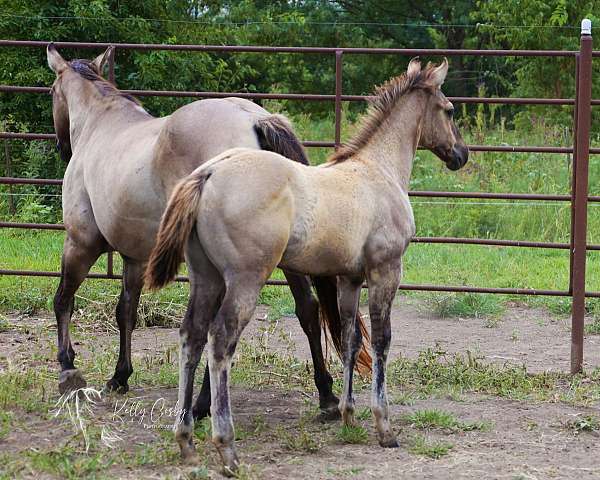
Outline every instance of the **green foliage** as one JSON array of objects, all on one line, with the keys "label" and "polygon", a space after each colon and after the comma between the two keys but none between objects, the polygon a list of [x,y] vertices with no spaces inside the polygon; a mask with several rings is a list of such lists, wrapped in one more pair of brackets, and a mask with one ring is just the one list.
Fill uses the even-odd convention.
[{"label": "green foliage", "polygon": [[[580,23],[583,18],[590,18],[595,26],[600,25],[600,19],[597,15],[598,5],[597,1],[535,0],[478,0],[472,18],[483,23],[478,29],[478,34],[483,44],[490,48],[561,50],[579,50]],[[567,98],[575,96],[575,62],[573,57],[538,58],[524,57],[506,57],[501,61],[497,61],[498,80],[503,77],[504,87],[514,96]],[[568,107],[556,107],[550,117],[546,106],[528,107],[516,116],[516,124],[521,128],[530,128],[534,126],[569,124],[572,120],[572,109]],[[600,94],[600,66],[594,61],[594,99]],[[599,112],[594,112],[594,122],[600,122]]]}]

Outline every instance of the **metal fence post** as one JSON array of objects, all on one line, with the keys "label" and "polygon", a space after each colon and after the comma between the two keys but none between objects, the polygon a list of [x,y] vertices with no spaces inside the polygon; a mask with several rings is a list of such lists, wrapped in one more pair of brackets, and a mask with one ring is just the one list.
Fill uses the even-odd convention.
[{"label": "metal fence post", "polygon": [[343,51],[338,49],[335,53],[335,149],[337,150],[341,144],[341,123],[342,107],[341,103],[342,87],[342,59]]},{"label": "metal fence post", "polygon": [[[109,55],[108,62],[108,78],[111,83],[116,84],[115,79],[115,61],[114,61],[116,50],[115,46]],[[111,250],[107,255],[107,276],[114,276],[114,262],[113,253]]]},{"label": "metal fence post", "polygon": [[578,115],[577,100],[579,97],[579,53],[575,58],[576,63],[575,68],[575,95],[573,121],[573,143],[572,166],[571,191],[571,219],[570,242],[570,256],[569,279],[569,294],[573,296],[573,275],[575,239],[575,200],[577,196],[576,188],[577,164],[577,127]]},{"label": "metal fence post", "polygon": [[583,345],[586,278],[587,228],[588,176],[591,112],[592,39],[591,32],[591,21],[585,18],[582,22],[578,68],[576,108],[577,112],[575,148],[577,164],[575,170],[575,206],[572,279],[572,294],[571,365],[571,373],[575,374],[582,370],[583,360]]}]

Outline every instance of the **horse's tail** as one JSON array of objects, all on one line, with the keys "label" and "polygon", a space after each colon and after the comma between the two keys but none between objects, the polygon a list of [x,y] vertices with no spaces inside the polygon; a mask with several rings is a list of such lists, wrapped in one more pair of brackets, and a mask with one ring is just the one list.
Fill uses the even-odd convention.
[{"label": "horse's tail", "polygon": [[211,174],[200,170],[191,174],[180,181],[173,191],[165,211],[162,216],[156,243],[151,253],[145,272],[144,281],[147,288],[155,290],[163,287],[173,280],[177,274],[179,266],[184,261],[184,249],[195,225],[202,191],[206,181]]},{"label": "horse's tail", "polygon": [[277,153],[294,161],[307,165],[309,162],[303,147],[300,141],[297,137],[290,122],[285,116],[277,114],[271,114],[269,115],[257,118],[254,128],[258,138],[261,149]]},{"label": "horse's tail", "polygon": [[[338,307],[337,286],[336,277],[311,277],[316,291],[320,306],[320,319],[324,332],[329,332],[329,336],[325,333],[327,343],[332,342],[341,359],[344,348],[342,341],[342,325]],[[363,341],[357,360],[355,368],[357,372],[363,376],[367,376],[371,373],[372,363],[372,359],[369,350],[370,337],[361,314],[357,309],[357,321],[361,330]]]}]

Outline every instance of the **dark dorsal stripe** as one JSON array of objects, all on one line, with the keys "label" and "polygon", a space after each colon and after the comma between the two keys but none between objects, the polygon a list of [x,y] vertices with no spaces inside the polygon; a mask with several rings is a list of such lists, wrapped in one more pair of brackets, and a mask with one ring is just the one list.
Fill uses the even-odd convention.
[{"label": "dark dorsal stripe", "polygon": [[70,67],[76,72],[84,78],[93,82],[100,93],[104,96],[119,96],[131,101],[138,105],[141,103],[134,97],[128,94],[122,92],[113,84],[101,76],[91,61],[84,59],[76,59],[69,62]]}]

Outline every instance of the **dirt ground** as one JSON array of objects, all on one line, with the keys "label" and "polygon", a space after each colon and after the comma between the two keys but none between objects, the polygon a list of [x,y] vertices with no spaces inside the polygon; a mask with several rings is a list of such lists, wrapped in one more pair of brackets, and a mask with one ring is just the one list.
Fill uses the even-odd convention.
[{"label": "dirt ground", "polygon": [[[566,426],[583,415],[600,415],[600,404],[583,407],[557,402],[525,402],[479,394],[415,399],[411,402],[394,402],[390,405],[392,422],[399,434],[401,448],[385,450],[378,447],[370,420],[363,422],[369,434],[365,444],[347,444],[338,439],[339,423],[320,423],[315,416],[316,396],[309,390],[263,387],[259,389],[237,386],[232,389],[233,410],[239,435],[238,448],[242,462],[248,466],[240,478],[297,479],[377,478],[382,479],[600,479],[600,438],[597,431],[580,432]],[[569,367],[570,335],[567,320],[553,317],[543,310],[513,305],[491,325],[489,319],[445,319],[432,316],[420,301],[401,297],[393,310],[393,340],[391,359],[400,356],[413,357],[429,346],[453,353],[476,352],[492,362],[524,364],[531,373],[550,370],[566,372]],[[137,420],[140,412],[133,412],[129,420],[114,428],[120,439],[116,444],[130,449],[158,442],[170,453],[164,465],[144,465],[143,460],[128,468],[116,462],[105,473],[112,478],[220,478],[217,455],[208,440],[197,443],[201,456],[208,459],[206,471],[182,466],[173,455],[177,453],[168,431],[159,434]],[[448,454],[436,459],[416,454],[407,448],[416,432],[404,419],[407,414],[423,409],[436,409],[450,412],[462,422],[485,422],[490,427],[482,430],[452,431],[433,429],[422,432],[429,441],[445,441],[451,444]],[[25,450],[51,448],[56,439],[68,435],[72,428],[68,422],[28,415],[24,420],[27,426],[14,429],[0,441],[0,451],[19,457]],[[128,397],[130,404],[138,399],[145,406],[176,403],[176,388],[142,387],[133,386],[127,397],[107,396],[95,406],[94,418],[110,419]],[[0,332],[0,365],[32,357],[32,350],[39,349],[42,360],[54,357],[45,343],[35,343],[21,327]],[[140,359],[168,346],[177,346],[177,329],[147,328],[134,333],[134,365],[140,369]],[[295,318],[283,318],[277,321],[284,335],[270,337],[269,348],[281,352],[292,350],[299,361],[310,359],[306,340]],[[600,336],[587,336],[585,346],[586,369],[600,365]],[[244,335],[249,342],[259,341],[266,311],[259,308],[256,321],[251,322]],[[35,318],[9,318],[10,322],[47,327],[50,341],[55,337],[50,317]],[[94,342],[118,345],[118,335],[114,333],[94,334]],[[290,448],[304,434],[314,440],[310,449]],[[91,352],[84,335],[76,335],[79,344],[75,348],[84,356]],[[357,394],[358,411],[369,404],[368,390]],[[25,470],[18,474],[25,477],[49,478],[53,475]]]}]

